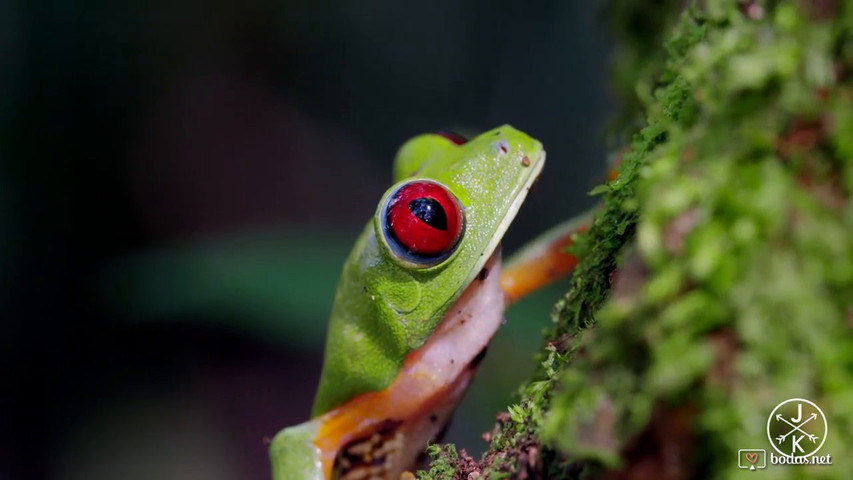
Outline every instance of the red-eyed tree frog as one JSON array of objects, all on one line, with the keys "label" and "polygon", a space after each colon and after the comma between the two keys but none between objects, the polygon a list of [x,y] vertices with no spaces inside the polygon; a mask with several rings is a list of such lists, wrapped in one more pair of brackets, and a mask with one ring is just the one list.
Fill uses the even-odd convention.
[{"label": "red-eyed tree frog", "polygon": [[270,449],[274,480],[297,479],[396,479],[413,466],[426,447],[442,431],[469,384],[493,334],[502,323],[505,304],[574,267],[574,258],[562,252],[578,224],[560,226],[521,253],[502,273],[500,241],[545,164],[543,144],[506,124],[467,141],[453,134],[430,134],[414,137],[401,147],[394,162],[394,183],[381,198],[375,214],[362,233],[343,268],[329,322],[324,364],[310,421],[280,431],[273,440]]}]

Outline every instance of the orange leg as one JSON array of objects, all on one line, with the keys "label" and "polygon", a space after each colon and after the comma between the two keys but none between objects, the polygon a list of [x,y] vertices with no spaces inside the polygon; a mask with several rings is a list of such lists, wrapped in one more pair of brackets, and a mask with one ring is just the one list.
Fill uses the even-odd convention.
[{"label": "orange leg", "polygon": [[511,303],[540,288],[551,282],[568,275],[577,265],[578,259],[565,250],[572,245],[574,235],[586,231],[591,224],[593,211],[589,211],[581,216],[559,225],[546,232],[526,246],[506,262],[500,277],[500,285],[506,296],[507,303]]}]

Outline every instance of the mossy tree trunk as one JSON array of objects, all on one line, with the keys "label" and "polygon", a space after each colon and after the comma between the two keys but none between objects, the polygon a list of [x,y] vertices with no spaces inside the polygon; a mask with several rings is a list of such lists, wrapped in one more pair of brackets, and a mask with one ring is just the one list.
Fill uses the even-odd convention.
[{"label": "mossy tree trunk", "polygon": [[555,307],[554,326],[539,357],[541,368],[519,391],[518,402],[501,415],[489,438],[491,448],[480,462],[458,453],[449,445],[431,447],[432,463],[421,478],[567,478],[608,476],[638,478],[726,478],[739,474],[738,449],[772,449],[766,434],[767,419],[776,404],[793,397],[806,398],[823,408],[828,427],[820,455],[833,454],[831,466],[770,466],[774,478],[853,478],[853,204],[853,1],[763,1],[703,0],[682,11],[681,2],[614,2],[606,9],[624,44],[616,52],[615,85],[626,94],[628,114],[640,112],[643,120],[622,160],[618,178],[599,188],[605,207],[574,249],[581,259],[569,292]]}]

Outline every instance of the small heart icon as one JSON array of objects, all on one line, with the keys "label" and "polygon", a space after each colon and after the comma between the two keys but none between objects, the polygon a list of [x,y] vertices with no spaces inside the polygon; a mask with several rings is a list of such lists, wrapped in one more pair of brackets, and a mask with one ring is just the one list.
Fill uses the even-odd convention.
[{"label": "small heart icon", "polygon": [[756,452],[752,452],[750,453],[746,453],[745,456],[746,460],[752,464],[756,464],[755,463],[758,459],[758,453]]}]

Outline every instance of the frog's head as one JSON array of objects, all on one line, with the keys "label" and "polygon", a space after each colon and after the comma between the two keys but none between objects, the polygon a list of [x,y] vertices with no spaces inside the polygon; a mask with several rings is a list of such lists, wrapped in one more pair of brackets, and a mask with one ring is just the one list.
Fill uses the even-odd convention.
[{"label": "frog's head", "polygon": [[405,268],[427,274],[449,271],[465,271],[462,284],[455,286],[461,290],[479,270],[500,241],[544,164],[545,153],[540,142],[506,125],[481,134],[469,142],[454,134],[426,134],[411,139],[401,147],[394,162],[394,176],[397,183],[386,192],[379,204],[374,221],[375,233],[388,255]]},{"label": "frog's head", "polygon": [[[395,160],[395,183],[381,198],[374,219],[374,233],[388,265],[396,277],[410,277],[420,286],[421,300],[412,315],[420,320],[407,327],[408,347],[414,348],[422,344],[444,314],[446,310],[480,271],[498,245],[544,165],[545,153],[540,142],[505,124],[464,143],[460,137],[443,134],[428,134],[413,138],[402,146]],[[415,291],[406,298],[414,298]]]},{"label": "frog's head", "polygon": [[380,199],[373,221],[356,244],[343,272],[330,322],[325,363],[313,414],[318,415],[362,392],[382,390],[397,376],[407,355],[424,344],[451,306],[483,268],[496,248],[543,166],[546,155],[540,142],[509,126],[502,126],[461,144],[443,135],[433,134],[415,137],[402,146],[396,158],[394,170],[397,181]]}]

